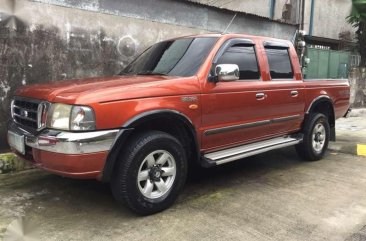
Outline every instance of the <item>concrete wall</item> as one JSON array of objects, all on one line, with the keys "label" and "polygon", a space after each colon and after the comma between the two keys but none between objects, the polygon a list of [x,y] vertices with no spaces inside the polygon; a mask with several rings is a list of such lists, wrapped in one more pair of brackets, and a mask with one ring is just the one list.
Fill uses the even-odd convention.
[{"label": "concrete wall", "polygon": [[[19,86],[35,83],[51,82],[63,79],[81,78],[92,76],[102,76],[116,74],[139,53],[153,43],[169,38],[178,36],[210,32],[222,32],[230,21],[234,13],[230,11],[201,5],[185,1],[152,0],[148,1],[138,0],[91,0],[87,1],[67,0],[0,0],[0,145],[0,149],[6,148],[6,123],[9,117],[9,108],[10,100],[14,92]],[[227,32],[238,32],[271,36],[290,40],[296,30],[295,26],[271,21],[267,19],[240,14]]]},{"label": "concrete wall", "polygon": [[[352,4],[352,0],[314,0],[315,5],[314,10],[314,15],[313,36],[339,40],[339,33],[349,31],[350,31],[353,36],[354,30],[344,19],[350,14]],[[195,0],[188,0],[202,4],[230,10],[244,12],[268,18],[270,17],[270,10],[271,0]],[[282,14],[284,9],[284,5],[288,3],[292,5],[292,12],[291,23],[296,24],[300,23],[300,0],[275,0],[275,5],[274,20],[282,20]],[[309,33],[310,24],[311,0],[305,0],[305,30]]]},{"label": "concrete wall", "polygon": [[351,89],[350,94],[351,92],[350,99],[351,107],[356,108],[365,108],[366,106],[366,68],[355,68],[351,69],[349,78]]},{"label": "concrete wall", "polygon": [[292,6],[291,9],[291,18],[287,21],[293,24],[300,24],[300,14],[299,10],[301,6],[300,5],[300,1],[298,0],[276,0],[275,10],[274,15],[274,19],[277,20],[283,20],[283,13],[285,8],[285,4],[289,4]]},{"label": "concrete wall", "polygon": [[[346,22],[346,17],[350,14],[352,5],[352,0],[314,0],[315,5],[314,8],[314,17],[313,32],[313,36],[326,38],[333,39],[339,39],[339,33],[346,31],[350,31],[352,36],[354,36],[354,30],[351,25]],[[309,34],[310,24],[311,0],[305,0],[305,23],[304,28]]]}]

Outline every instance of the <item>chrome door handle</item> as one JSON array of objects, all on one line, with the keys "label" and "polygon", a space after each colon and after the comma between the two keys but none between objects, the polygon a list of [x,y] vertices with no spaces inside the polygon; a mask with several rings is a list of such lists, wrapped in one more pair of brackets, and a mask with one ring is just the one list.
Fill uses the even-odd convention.
[{"label": "chrome door handle", "polygon": [[268,96],[264,93],[258,93],[257,92],[256,97],[258,100],[262,100],[266,98]]},{"label": "chrome door handle", "polygon": [[293,97],[297,97],[298,95],[298,91],[291,91],[291,96]]}]

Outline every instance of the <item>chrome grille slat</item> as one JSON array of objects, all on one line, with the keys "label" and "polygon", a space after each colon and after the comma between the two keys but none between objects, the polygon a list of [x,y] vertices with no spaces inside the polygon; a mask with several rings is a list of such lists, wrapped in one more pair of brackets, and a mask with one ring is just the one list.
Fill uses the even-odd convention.
[{"label": "chrome grille slat", "polygon": [[27,127],[29,127],[35,130],[39,129],[38,128],[38,109],[39,105],[41,102],[41,100],[32,99],[21,97],[15,97],[13,101],[12,108],[12,114],[13,120],[17,123]]},{"label": "chrome grille slat", "polygon": [[23,107],[21,107],[14,105],[14,108],[18,109],[22,109],[27,111],[30,112],[37,114],[37,110],[28,109]]},{"label": "chrome grille slat", "polygon": [[22,119],[30,121],[37,123],[37,120],[27,117],[22,116],[18,114],[14,113],[14,117],[15,116]]}]

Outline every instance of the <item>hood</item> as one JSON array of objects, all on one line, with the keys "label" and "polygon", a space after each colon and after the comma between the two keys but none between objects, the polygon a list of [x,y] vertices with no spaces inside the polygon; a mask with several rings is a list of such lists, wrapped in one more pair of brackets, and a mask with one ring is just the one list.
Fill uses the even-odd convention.
[{"label": "hood", "polygon": [[37,84],[21,87],[16,91],[15,95],[20,96],[39,99],[54,102],[69,104],[86,104],[98,102],[105,102],[128,99],[181,94],[189,94],[198,93],[198,82],[196,77],[183,77],[167,76],[153,75],[149,76],[139,75],[133,76],[123,76],[103,77],[58,81],[53,83],[43,84]]}]

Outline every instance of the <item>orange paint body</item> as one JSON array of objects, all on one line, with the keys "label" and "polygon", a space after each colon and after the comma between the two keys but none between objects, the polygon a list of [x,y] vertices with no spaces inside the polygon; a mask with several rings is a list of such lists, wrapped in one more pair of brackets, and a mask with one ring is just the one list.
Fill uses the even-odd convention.
[{"label": "orange paint body", "polygon": [[[349,85],[347,80],[333,80],[303,81],[298,59],[295,49],[290,42],[262,37],[234,34],[216,35],[218,40],[198,71],[196,75],[191,77],[179,77],[154,75],[150,76],[124,76],[102,77],[82,80],[60,81],[53,84],[40,84],[23,87],[17,90],[16,96],[29,97],[48,101],[52,103],[60,103],[86,105],[93,108],[96,118],[96,126],[98,130],[120,128],[124,123],[137,115],[151,110],[168,109],[176,111],[188,117],[195,129],[201,153],[270,138],[299,131],[303,122],[305,114],[313,100],[324,93],[332,100],[336,118],[343,116],[349,108]],[[252,81],[238,81],[213,83],[208,81],[208,75],[211,68],[213,59],[224,42],[232,38],[240,38],[251,39],[255,44],[255,49],[261,76],[260,80]],[[33,156],[37,165],[50,171],[66,176],[85,178],[98,178],[103,168],[107,153],[98,153],[83,155],[65,155],[48,152],[33,150]],[[293,79],[279,80],[271,80],[268,62],[262,42],[268,40],[284,42],[290,45],[289,49],[294,75]],[[279,118],[287,116],[299,116],[299,118],[284,122],[273,123],[269,125],[230,131],[214,135],[204,135],[206,130]],[[265,93],[267,98],[260,100],[256,99],[256,95],[259,91]],[[191,102],[182,101],[182,97],[195,97],[195,101]],[[293,89],[299,92],[295,99],[290,93]]]}]

